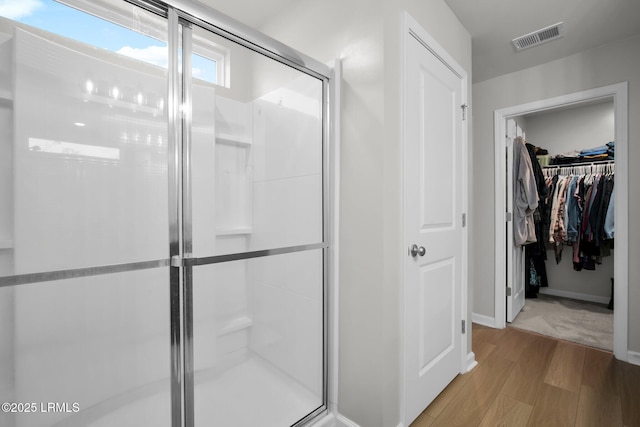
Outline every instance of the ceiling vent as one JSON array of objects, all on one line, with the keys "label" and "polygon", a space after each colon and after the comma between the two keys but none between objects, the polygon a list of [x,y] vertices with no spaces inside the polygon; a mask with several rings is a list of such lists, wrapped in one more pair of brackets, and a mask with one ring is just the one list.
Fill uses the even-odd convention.
[{"label": "ceiling vent", "polygon": [[512,40],[512,42],[517,51],[519,51],[562,37],[564,34],[564,23],[560,22],[551,26],[535,31]]}]

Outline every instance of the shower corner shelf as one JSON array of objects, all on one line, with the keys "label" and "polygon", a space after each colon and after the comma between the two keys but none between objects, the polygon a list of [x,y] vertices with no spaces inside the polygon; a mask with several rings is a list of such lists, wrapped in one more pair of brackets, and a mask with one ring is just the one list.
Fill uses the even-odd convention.
[{"label": "shower corner shelf", "polygon": [[227,335],[251,327],[253,323],[251,318],[246,316],[242,316],[230,320],[224,323],[218,332],[218,336]]},{"label": "shower corner shelf", "polygon": [[11,92],[9,91],[0,89],[0,105],[4,104],[8,105],[12,105],[13,103],[13,96]]},{"label": "shower corner shelf", "polygon": [[11,249],[14,247],[14,243],[13,240],[4,239],[0,239],[0,249]]},{"label": "shower corner shelf", "polygon": [[251,226],[229,226],[227,227],[221,227],[216,229],[216,235],[219,236],[242,235],[252,234],[253,230]]},{"label": "shower corner shelf", "polygon": [[230,134],[217,134],[216,137],[216,142],[226,144],[241,146],[251,146],[252,142],[251,138],[247,137],[242,137]]}]

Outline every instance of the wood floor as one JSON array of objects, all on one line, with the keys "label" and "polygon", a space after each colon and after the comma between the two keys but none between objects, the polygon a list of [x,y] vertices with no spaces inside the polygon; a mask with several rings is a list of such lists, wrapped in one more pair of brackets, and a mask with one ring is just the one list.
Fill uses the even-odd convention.
[{"label": "wood floor", "polygon": [[502,426],[511,427],[528,426],[533,427],[592,426],[597,427],[640,426],[640,367],[615,360],[611,353],[531,333],[513,328],[499,330],[473,324],[473,350],[479,363],[471,372],[457,377],[410,426],[413,427],[442,426]]}]

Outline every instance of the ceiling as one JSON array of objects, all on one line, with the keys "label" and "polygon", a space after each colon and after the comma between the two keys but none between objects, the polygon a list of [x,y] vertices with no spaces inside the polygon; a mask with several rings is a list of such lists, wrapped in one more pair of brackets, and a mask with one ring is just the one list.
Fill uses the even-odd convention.
[{"label": "ceiling", "polygon": [[203,3],[230,17],[248,26],[259,29],[262,25],[279,12],[284,7],[294,0],[263,0],[259,1],[253,0],[198,0]]},{"label": "ceiling", "polygon": [[[640,0],[444,0],[469,32],[472,38],[473,69],[472,73],[474,83],[551,61],[610,42],[631,37],[640,34]],[[251,27],[258,28],[294,0],[201,0],[202,2]],[[565,23],[565,35],[561,38],[531,48],[516,52],[511,43],[511,39],[560,22]]]},{"label": "ceiling", "polygon": [[[640,1],[636,0],[445,0],[472,37],[473,68],[472,73],[474,83],[551,61],[607,43],[640,34]],[[561,21],[565,23],[565,33],[564,37],[527,49],[517,52],[511,43],[514,38],[557,23]]]}]

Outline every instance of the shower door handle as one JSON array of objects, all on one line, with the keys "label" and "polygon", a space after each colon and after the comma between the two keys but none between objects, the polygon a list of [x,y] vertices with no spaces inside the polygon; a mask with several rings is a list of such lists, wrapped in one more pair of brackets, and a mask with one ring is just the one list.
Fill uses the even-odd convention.
[{"label": "shower door handle", "polygon": [[411,257],[424,256],[426,253],[426,249],[422,246],[418,247],[415,243],[409,249],[409,253]]}]

